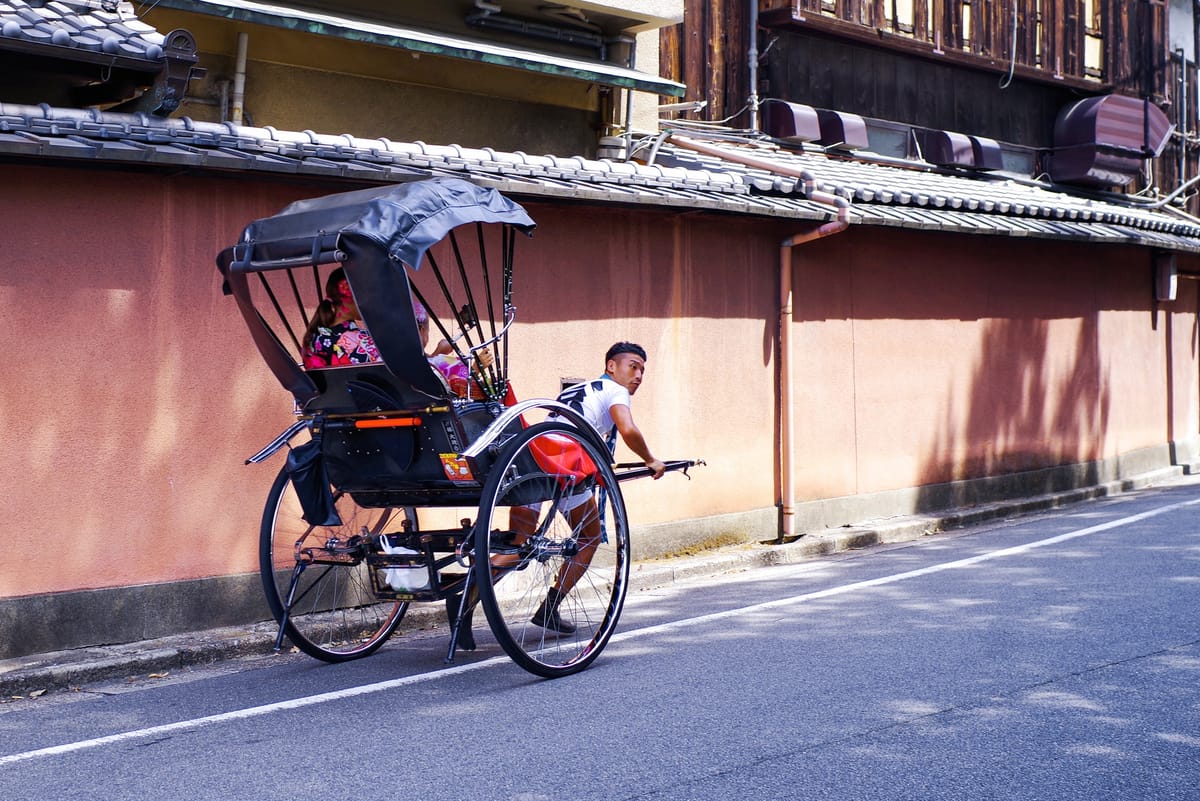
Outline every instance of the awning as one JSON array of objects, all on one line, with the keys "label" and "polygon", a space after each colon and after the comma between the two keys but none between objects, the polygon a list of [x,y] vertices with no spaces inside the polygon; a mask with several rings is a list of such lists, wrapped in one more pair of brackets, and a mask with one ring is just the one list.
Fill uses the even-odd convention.
[{"label": "awning", "polygon": [[159,0],[158,7],[211,15],[239,21],[429,54],[462,59],[674,97],[683,97],[686,87],[682,84],[616,65],[520,49],[438,33],[303,9],[242,0]]}]

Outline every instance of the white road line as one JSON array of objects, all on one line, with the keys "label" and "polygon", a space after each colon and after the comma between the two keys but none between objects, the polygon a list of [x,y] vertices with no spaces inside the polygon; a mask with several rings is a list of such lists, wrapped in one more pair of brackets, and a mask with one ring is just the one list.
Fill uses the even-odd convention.
[{"label": "white road line", "polygon": [[1200,503],[1200,498],[1172,504],[1048,538],[963,559],[853,583],[740,608],[638,629],[614,636],[612,641],[618,641],[744,615],[755,612],[846,594],[873,587],[891,584],[930,574],[972,566],[979,563],[1020,554],[1040,548],[1107,531]]},{"label": "white road line", "polygon": [[[258,706],[86,740],[33,750],[0,757],[0,767],[20,762],[201,728],[394,689],[510,663],[508,656],[497,656],[479,662],[459,665],[431,672]],[[1040,540],[963,559],[730,610],[656,625],[616,634],[610,642],[617,642],[705,624],[761,611],[855,592],[949,570],[959,569],[987,561],[1003,558],[1114,529],[1200,503],[1200,498],[1176,503]]]},{"label": "white road line", "polygon": [[231,721],[251,718],[304,707],[403,687],[446,676],[456,675],[503,663],[511,663],[507,656],[498,656],[476,663],[459,665],[436,671],[309,696],[198,718],[55,746],[0,757],[0,767],[17,762],[104,746],[130,740],[150,738],[173,733],[193,730]]}]

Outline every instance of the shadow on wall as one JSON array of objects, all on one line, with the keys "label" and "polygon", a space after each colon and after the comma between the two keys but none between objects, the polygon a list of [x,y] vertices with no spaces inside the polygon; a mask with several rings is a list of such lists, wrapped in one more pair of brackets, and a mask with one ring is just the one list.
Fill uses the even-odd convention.
[{"label": "shadow on wall", "polygon": [[[922,473],[918,505],[921,510],[964,506],[1001,497],[1042,494],[1100,481],[1098,461],[1103,457],[1112,403],[1112,385],[1102,362],[1098,314],[1076,319],[1000,319],[984,322],[979,355],[966,393],[959,394],[967,404],[964,411],[949,406]],[[1075,464],[1074,470],[1056,471],[1042,469]],[[1071,335],[1066,329],[1074,328],[1072,348],[1065,347]],[[962,482],[985,477],[986,482]]]},{"label": "shadow on wall", "polygon": [[[244,458],[288,423],[291,400],[272,378],[250,344],[234,304],[222,294],[212,254],[236,237],[242,223],[260,209],[279,207],[305,187],[233,181],[42,169],[11,171],[24,188],[21,200],[4,205],[10,246],[24,257],[5,267],[0,290],[12,329],[53,333],[41,339],[44,358],[8,375],[0,392],[0,418],[21,434],[6,459],[13,479],[6,484],[6,523],[26,534],[13,540],[8,570],[0,569],[0,598],[244,573],[256,570],[256,530],[274,465],[257,470],[243,465]],[[137,225],[113,226],[112,207]],[[117,615],[120,610],[94,609],[93,619]],[[44,559],[48,541],[60,546],[54,559]],[[63,208],[58,218],[45,210]],[[72,220],[67,236],[62,219]]]}]

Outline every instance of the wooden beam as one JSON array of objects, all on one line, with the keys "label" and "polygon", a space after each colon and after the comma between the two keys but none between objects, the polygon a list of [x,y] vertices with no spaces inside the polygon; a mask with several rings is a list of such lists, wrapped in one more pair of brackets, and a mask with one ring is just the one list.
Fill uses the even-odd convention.
[{"label": "wooden beam", "polygon": [[928,0],[914,0],[913,5],[913,36],[915,40],[925,41],[929,40],[930,27],[929,22],[929,5]]},{"label": "wooden beam", "polygon": [[[924,40],[911,36],[856,25],[824,15],[799,14],[797,9],[760,13],[760,23],[767,27],[787,28],[849,40],[863,42],[935,61],[1007,75],[1010,66],[1008,58],[975,54],[949,46],[945,41],[938,48],[937,29],[945,17],[938,12],[944,12],[951,0],[929,0],[933,11],[933,35]],[[1024,63],[1019,58],[1013,74],[1020,79],[1074,88],[1089,93],[1099,93],[1113,89],[1109,80],[1088,78],[1083,75],[1053,74],[1053,63],[1037,65]],[[1044,24],[1041,28],[1043,54],[1056,52]]]},{"label": "wooden beam", "polygon": [[685,0],[684,9],[685,18],[691,21],[685,26],[686,38],[682,43],[681,49],[683,60],[684,83],[688,86],[684,100],[698,100],[707,99],[706,73],[704,68],[706,63],[705,56],[708,34],[705,12],[709,3],[704,0]]},{"label": "wooden beam", "polygon": [[1039,64],[1039,33],[1038,0],[1021,0],[1018,13],[1017,63],[1036,68]]}]

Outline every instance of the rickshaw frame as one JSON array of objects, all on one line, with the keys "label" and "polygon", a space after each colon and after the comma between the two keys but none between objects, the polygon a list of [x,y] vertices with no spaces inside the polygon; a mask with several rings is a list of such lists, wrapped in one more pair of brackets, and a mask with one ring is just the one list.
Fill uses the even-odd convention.
[{"label": "rickshaw frame", "polygon": [[[287,446],[288,458],[269,494],[260,535],[260,567],[268,602],[279,624],[276,648],[287,639],[314,657],[336,662],[372,654],[392,634],[411,601],[445,600],[451,625],[447,662],[458,648],[474,647],[470,611],[481,602],[495,638],[518,665],[549,678],[583,670],[598,656],[615,629],[627,589],[630,554],[628,521],[609,447],[581,414],[549,398],[517,402],[507,377],[508,333],[516,314],[510,299],[515,233],[532,234],[535,224],[522,207],[492,190],[456,178],[435,178],[299,201],[246,226],[238,243],[221,252],[216,263],[266,365],[295,401],[296,421],[246,463],[258,463]],[[309,274],[319,295],[322,268],[342,267],[381,362],[306,370],[295,352],[305,346],[282,307],[289,291],[305,325],[313,289],[297,284],[296,273]],[[413,299],[430,304],[410,279],[428,258],[447,302],[451,287],[429,251],[449,240],[469,304],[447,303],[457,336],[436,317],[438,328],[470,368],[472,395],[455,398],[429,361],[418,331]],[[558,630],[531,624],[530,610],[537,597],[582,565],[585,581],[575,584]],[[476,298],[455,230],[472,224],[478,232],[479,254],[473,265],[483,276],[486,300]],[[426,531],[417,520],[417,509],[475,507],[475,519]],[[572,530],[559,501],[589,491],[595,513]],[[500,269],[494,277],[485,247],[484,227],[500,227]],[[573,455],[574,468],[547,467],[543,454],[549,446]],[[491,367],[474,358],[485,347],[499,352]],[[330,590],[317,584],[332,574],[342,582]],[[553,414],[548,422],[530,425],[529,414]],[[283,319],[283,327],[268,322],[263,305]],[[287,272],[278,292],[270,286],[279,270]],[[293,448],[291,441],[307,429],[310,440]],[[669,462],[669,469],[685,470],[695,462]],[[537,516],[534,524],[513,522],[527,513]]]}]

